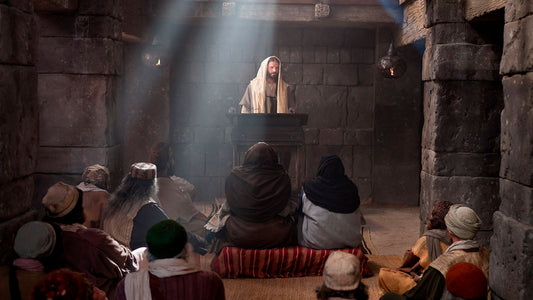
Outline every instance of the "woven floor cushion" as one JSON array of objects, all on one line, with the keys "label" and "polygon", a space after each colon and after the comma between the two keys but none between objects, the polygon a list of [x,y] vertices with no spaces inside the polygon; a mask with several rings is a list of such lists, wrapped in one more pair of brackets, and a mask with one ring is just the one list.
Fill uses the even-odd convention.
[{"label": "woven floor cushion", "polygon": [[245,249],[233,247],[224,247],[220,253],[212,262],[211,268],[223,278],[280,278],[310,276],[321,276],[325,262],[330,253],[334,251],[342,251],[354,254],[361,260],[361,269],[363,277],[372,276],[367,264],[368,258],[364,255],[360,249],[356,248],[333,250],[318,250],[297,246],[295,247],[290,247],[267,249]]}]

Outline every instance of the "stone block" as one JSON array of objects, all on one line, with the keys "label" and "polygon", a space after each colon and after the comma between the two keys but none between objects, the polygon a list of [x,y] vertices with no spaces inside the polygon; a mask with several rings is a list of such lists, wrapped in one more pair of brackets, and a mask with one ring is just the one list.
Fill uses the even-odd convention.
[{"label": "stone block", "polygon": [[317,85],[321,85],[323,82],[323,65],[319,64],[303,64],[302,67],[302,83],[304,84]]},{"label": "stone block", "polygon": [[488,44],[484,45],[467,44],[463,43],[457,44],[437,44],[427,48],[424,53],[422,78],[426,81],[431,80],[478,80],[499,81],[500,58],[499,51],[497,46]]},{"label": "stone block", "polygon": [[195,202],[201,202],[205,201],[209,203],[214,203],[215,198],[221,198],[224,194],[224,187],[225,177],[191,177],[189,181],[196,187],[196,193]]},{"label": "stone block", "polygon": [[217,144],[213,143],[210,147],[206,147],[206,166],[205,175],[210,177],[215,176],[223,177],[228,175],[231,171],[233,166],[233,149],[231,145],[227,144]]},{"label": "stone block", "polygon": [[122,19],[122,1],[118,0],[79,0],[78,11],[79,15],[100,15],[111,16],[115,18]]},{"label": "stone block", "polygon": [[34,9],[34,1],[28,0],[14,0],[6,1],[8,0],[4,1],[0,1],[0,4],[4,2],[8,2],[6,4],[11,7],[15,8],[24,12],[32,14]]},{"label": "stone block", "polygon": [[282,64],[282,65],[286,63],[290,62],[290,56],[291,52],[290,47],[286,46],[279,46],[278,49],[277,57],[281,60]]},{"label": "stone block", "polygon": [[[227,64],[223,65],[216,64],[220,67],[213,70],[212,68],[213,72],[206,72],[206,66],[203,62],[193,62],[191,63],[185,63],[183,66],[184,74],[180,78],[182,82],[189,83],[196,83],[198,84],[206,82],[208,80],[216,80],[215,78],[226,71],[227,71]],[[217,79],[221,80],[225,79],[229,81],[232,76],[226,76]],[[209,73],[211,74],[209,78],[207,78]],[[211,66],[213,65],[206,65]]]},{"label": "stone block", "polygon": [[[205,82],[210,83],[226,84],[235,83],[248,83],[255,75],[257,71],[254,64],[250,63],[232,63],[227,62],[223,63],[206,64],[203,69],[201,68],[203,64],[201,63],[195,63],[191,65],[191,69],[195,72],[194,81],[188,81],[195,83],[201,83],[202,77],[205,77]],[[184,74],[186,78],[189,76]]]},{"label": "stone block", "polygon": [[43,37],[39,39],[39,49],[37,66],[40,73],[63,73],[86,74],[98,74],[117,75],[121,73],[123,59],[122,42],[109,39],[91,38],[76,38],[76,39],[60,37]]},{"label": "stone block", "polygon": [[528,0],[507,0],[505,8],[505,21],[506,23],[514,21],[529,15],[533,14],[533,3]]},{"label": "stone block", "polygon": [[352,56],[351,58],[352,49],[348,47],[341,47],[340,50],[340,63],[343,64],[347,64],[352,62]]},{"label": "stone block", "polygon": [[305,167],[306,171],[305,174],[305,178],[311,178],[315,177],[320,163],[321,157],[328,154],[335,154],[339,156],[342,161],[345,168],[345,173],[348,177],[352,177],[353,156],[352,158],[352,146],[326,145],[306,145],[306,158]]},{"label": "stone block", "polygon": [[530,225],[533,225],[533,188],[529,186],[523,185],[500,177],[500,192],[501,204],[499,210],[504,214],[514,219],[519,222]]},{"label": "stone block", "polygon": [[301,46],[294,46],[290,47],[290,57],[288,62],[295,64],[297,63],[301,64],[303,60],[302,51],[303,53],[303,51]]},{"label": "stone block", "polygon": [[[34,17],[36,21],[37,26],[39,29],[39,37],[73,37],[75,34],[75,24],[78,17],[75,15],[62,15],[59,18],[58,15],[52,14],[36,14]],[[85,18],[86,16],[79,16]]]},{"label": "stone block", "polygon": [[340,63],[340,47],[328,47],[327,54],[327,58],[326,62],[329,64],[336,64]]},{"label": "stone block", "polygon": [[36,50],[36,29],[35,22],[31,14],[25,13],[12,7],[8,7],[4,5],[0,5],[0,50],[0,63],[27,65],[31,65],[35,64]]},{"label": "stone block", "polygon": [[353,148],[353,166],[352,171],[353,169],[352,177],[362,178],[360,177],[369,178],[372,176],[372,166],[373,162],[372,155],[372,147],[366,146],[357,146]]},{"label": "stone block", "polygon": [[533,116],[531,112],[533,109],[533,73],[530,72],[524,75],[517,75],[510,77],[504,77],[503,82],[502,80],[505,105],[501,115],[501,136],[500,141],[502,161],[501,161],[500,176],[529,186],[533,186],[533,145],[531,142],[533,139]]},{"label": "stone block", "polygon": [[304,134],[305,144],[310,145],[318,145],[319,143],[319,129],[317,128],[304,128]]},{"label": "stone block", "polygon": [[39,104],[37,100],[37,75],[35,67],[27,66],[20,66],[0,65],[0,97],[1,101],[0,118],[1,122],[0,129],[0,184],[3,184],[15,178],[23,177],[32,174],[35,168],[37,154],[39,143]]},{"label": "stone block", "polygon": [[500,157],[499,153],[460,153],[438,152],[428,149],[422,149],[422,170],[430,174],[440,176],[460,176],[483,177],[498,177],[500,162]]},{"label": "stone block", "polygon": [[302,59],[304,64],[310,64],[315,63],[315,49],[312,47],[303,47],[302,54]]},{"label": "stone block", "polygon": [[290,63],[288,64],[282,64],[282,69],[281,73],[284,81],[290,84],[300,84],[302,83],[303,75],[302,64],[294,64]]},{"label": "stone block", "polygon": [[326,63],[327,61],[327,47],[323,46],[324,47],[313,47],[315,48],[314,57],[314,63]]},{"label": "stone block", "polygon": [[531,54],[533,51],[533,14],[526,17],[517,21],[510,22],[505,24],[504,30],[503,53],[501,57],[500,74],[512,74],[533,70],[533,57]]},{"label": "stone block", "polygon": [[63,13],[74,12],[78,7],[78,0],[47,0],[45,1],[34,1],[34,7],[36,12],[59,13]]},{"label": "stone block", "polygon": [[498,211],[494,215],[494,233],[491,239],[491,250],[489,271],[489,282],[492,292],[503,299],[511,299],[524,300],[533,298],[533,287],[531,283],[533,279],[533,227],[519,222],[509,217]]},{"label": "stone block", "polygon": [[313,128],[342,128],[346,123],[345,115],[346,103],[346,89],[341,87],[326,87],[322,88],[315,86],[297,86],[295,91],[296,99],[298,99],[298,112],[308,114],[308,122],[307,126]]},{"label": "stone block", "polygon": [[360,65],[357,65],[357,71],[358,85],[363,86],[373,86],[373,85],[375,81],[375,75],[376,69],[375,65],[362,64],[358,64]]},{"label": "stone block", "polygon": [[373,64],[374,62],[374,51],[373,49],[365,48],[352,48],[351,51],[351,62],[357,64]]},{"label": "stone block", "polygon": [[29,211],[29,212],[11,219],[4,222],[0,223],[0,248],[4,250],[0,253],[0,265],[11,265],[13,260],[16,256],[13,249],[14,240],[16,235],[16,233],[21,226],[30,221],[36,220],[37,218],[35,211]]},{"label": "stone block", "polygon": [[195,144],[222,144],[224,141],[224,134],[225,128],[221,127],[199,127],[195,128],[194,141]]},{"label": "stone block", "polygon": [[322,128],[324,129],[320,129],[319,138],[319,144],[322,145],[343,145],[344,134],[344,130],[340,128]]},{"label": "stone block", "polygon": [[499,189],[499,182],[498,178],[484,177],[475,177],[455,176],[451,177],[443,176],[435,176],[421,171],[421,182],[420,203],[428,203],[428,207],[432,207],[434,202],[445,200],[455,203],[461,203],[467,205],[476,212],[483,222],[482,230],[492,230],[492,214],[496,211],[500,204]]},{"label": "stone block", "polygon": [[415,163],[404,164],[396,163],[392,165],[387,160],[383,163],[376,163],[374,158],[374,164],[372,167],[372,186],[374,187],[372,193],[372,202],[380,204],[390,204],[416,206],[419,202],[419,181],[417,180],[419,173],[419,165]]},{"label": "stone block", "polygon": [[360,130],[346,129],[344,135],[344,144],[346,145],[361,146],[370,146],[372,145],[373,137],[373,131],[371,130]]},{"label": "stone block", "polygon": [[0,209],[0,220],[4,220],[11,219],[23,214],[31,209],[34,189],[34,179],[32,175],[13,179],[13,180],[0,185]]},{"label": "stone block", "polygon": [[173,137],[172,139],[174,143],[183,144],[188,144],[193,142],[194,138],[194,132],[192,128],[190,127],[186,127],[178,126],[180,127],[175,126],[173,132]]},{"label": "stone block", "polygon": [[376,34],[375,29],[352,28],[353,29],[346,29],[344,33],[344,40],[343,45],[348,46],[359,48],[375,48]]},{"label": "stone block", "polygon": [[344,41],[344,35],[342,30],[325,29],[304,29],[303,32],[302,44],[305,46],[341,46]]},{"label": "stone block", "polygon": [[357,87],[350,87],[348,90],[348,95],[347,102],[348,106],[347,113],[347,128],[360,129],[369,129],[373,128],[374,112],[374,87]]},{"label": "stone block", "polygon": [[426,38],[429,45],[443,44],[464,43],[482,45],[480,44],[485,44],[485,41],[480,35],[469,23],[465,22],[461,22],[459,23],[448,23],[436,24],[428,29]]},{"label": "stone block", "polygon": [[[88,165],[98,164],[106,166],[111,170],[116,170],[119,150],[119,146],[115,146],[113,147],[91,148],[40,147],[39,152],[39,158],[36,171],[42,173],[59,173],[81,174]],[[142,159],[130,162],[132,163],[138,161],[147,161],[147,152]]]},{"label": "stone block", "polygon": [[356,185],[358,189],[358,193],[361,201],[364,201],[372,197],[372,182],[370,178],[353,178],[352,180]]},{"label": "stone block", "polygon": [[99,147],[116,143],[118,133],[115,122],[118,112],[117,95],[119,88],[118,78],[107,76],[52,74],[40,74],[39,79],[40,129],[40,146],[92,146]]},{"label": "stone block", "polygon": [[301,45],[303,34],[303,29],[301,28],[285,28],[282,30],[277,30],[276,33],[275,39],[277,43],[277,44],[281,45],[296,46]]},{"label": "stone block", "polygon": [[329,64],[324,66],[324,81],[326,85],[354,86],[359,82],[357,65],[350,64],[344,65],[335,65]]},{"label": "stone block", "polygon": [[449,82],[426,82],[424,86],[424,125],[422,133],[422,147],[439,152],[466,152],[495,153],[499,152],[500,122],[500,115],[503,105],[500,82],[480,81],[451,81]]},{"label": "stone block", "polygon": [[77,16],[75,23],[75,38],[107,38],[115,40],[122,40],[121,32],[122,34],[122,25],[121,21],[108,16]]},{"label": "stone block", "polygon": [[463,4],[459,1],[451,0],[427,0],[426,3],[426,14],[425,27],[430,27],[436,24],[441,23],[445,23],[464,22]]}]

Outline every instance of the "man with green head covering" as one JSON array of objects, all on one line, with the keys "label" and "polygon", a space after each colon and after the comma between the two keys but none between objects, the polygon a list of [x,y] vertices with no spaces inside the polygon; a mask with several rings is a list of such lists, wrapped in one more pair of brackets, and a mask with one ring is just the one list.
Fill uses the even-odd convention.
[{"label": "man with green head covering", "polygon": [[441,299],[445,288],[445,280],[448,270],[457,263],[466,262],[474,265],[483,271],[484,275],[488,278],[489,258],[488,250],[481,248],[478,242],[473,240],[482,223],[477,214],[470,208],[461,204],[456,204],[451,206],[445,218],[447,230],[453,242],[444,253],[432,262],[416,286],[401,295],[388,292],[379,299],[384,300],[407,299]]},{"label": "man with green head covering", "polygon": [[164,220],[152,226],[148,231],[146,237],[147,248],[144,255],[149,259],[148,268],[129,274],[118,284],[115,300],[149,300],[153,298],[162,299],[186,299],[211,300],[225,299],[224,287],[221,278],[215,272],[201,270],[188,262],[189,247],[187,233],[183,226],[173,220]]}]

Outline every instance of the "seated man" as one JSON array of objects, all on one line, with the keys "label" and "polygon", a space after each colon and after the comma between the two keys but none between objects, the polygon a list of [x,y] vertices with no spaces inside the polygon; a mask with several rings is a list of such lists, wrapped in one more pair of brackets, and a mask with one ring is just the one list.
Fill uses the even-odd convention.
[{"label": "seated man", "polygon": [[295,224],[289,215],[294,213],[289,200],[291,192],[291,186],[290,179],[283,166],[278,163],[278,158],[273,148],[268,144],[261,142],[252,146],[246,153],[242,165],[233,169],[226,179],[225,190],[230,214],[225,223],[226,234],[232,246],[251,249],[258,249],[271,248],[295,244]]},{"label": "seated man", "polygon": [[483,271],[474,265],[466,262],[462,262],[454,265],[450,268],[446,275],[446,288],[443,295],[443,300],[461,300],[465,299],[474,300],[486,300],[488,292],[488,282]]},{"label": "seated man", "polygon": [[416,286],[401,295],[389,292],[382,296],[380,300],[409,299],[441,299],[444,291],[446,275],[451,266],[461,262],[468,262],[481,269],[488,279],[489,258],[489,254],[487,250],[482,248],[473,238],[481,226],[481,221],[477,215],[472,209],[460,204],[456,204],[451,206],[448,213],[445,218],[447,230],[453,242],[444,253],[431,263]]},{"label": "seated man", "polygon": [[45,220],[60,228],[58,235],[62,243],[55,247],[61,247],[61,259],[66,267],[74,271],[85,273],[88,280],[106,293],[112,300],[115,287],[125,274],[138,269],[137,260],[128,248],[121,245],[104,231],[94,228],[87,228],[82,225],[84,218],[82,192],[73,186],[60,182],[49,188],[42,200],[46,213]]},{"label": "seated man", "polygon": [[79,189],[83,192],[83,206],[85,214],[85,221],[83,225],[90,228],[102,228],[102,214],[109,200],[110,176],[109,170],[105,167],[98,164],[86,167],[82,175],[82,182],[76,186]]},{"label": "seated man", "polygon": [[151,226],[159,222],[168,218],[158,203],[156,195],[157,188],[155,179],[157,170],[155,165],[148,163],[134,163],[130,169],[130,173],[125,176],[117,190],[112,195],[104,214],[103,229],[119,242],[133,250],[146,245],[145,240],[146,233]]},{"label": "seated man", "polygon": [[386,292],[392,292],[402,294],[412,288],[416,285],[416,280],[428,267],[432,261],[433,261],[445,251],[451,243],[451,239],[447,233],[444,219],[449,209],[453,203],[446,201],[437,201],[434,205],[427,226],[427,231],[418,240],[412,248],[405,253],[402,263],[398,269],[381,268],[379,274],[379,285]]},{"label": "seated man", "polygon": [[174,220],[164,220],[151,227],[147,233],[146,240],[149,261],[148,270],[142,270],[138,272],[129,274],[125,279],[120,282],[117,288],[116,300],[145,299],[185,299],[212,300],[225,299],[225,293],[223,283],[219,276],[215,272],[199,270],[187,262],[188,255],[187,242],[187,234],[184,228]]},{"label": "seated man", "polygon": [[13,247],[15,252],[18,256],[13,262],[13,269],[10,270],[10,293],[11,299],[16,299],[29,300],[34,286],[51,271],[61,267],[59,254],[57,250],[61,248],[60,246],[56,248],[57,237],[54,228],[48,223],[37,221],[31,221],[20,227],[16,234]]},{"label": "seated man", "polygon": [[365,285],[361,282],[360,261],[357,257],[352,254],[340,251],[334,251],[328,258],[324,266],[323,279],[324,277],[324,283],[316,288],[317,298],[319,300],[336,299],[349,299],[364,300],[368,299],[368,296]]},{"label": "seated man", "polygon": [[170,219],[177,221],[189,231],[205,238],[206,232],[204,226],[208,220],[206,216],[196,209],[192,201],[191,195],[187,193],[170,177],[173,173],[174,166],[172,156],[172,149],[168,143],[160,142],[151,147],[150,162],[156,165],[158,171],[157,176],[158,193],[157,194],[161,206]]},{"label": "seated man", "polygon": [[360,204],[357,186],[345,175],[343,163],[337,155],[327,155],[322,157],[316,177],[304,182],[301,197],[301,213],[298,217],[298,243],[302,246],[315,249],[326,249],[357,248],[361,243],[360,229],[361,225],[361,215],[359,209]]}]

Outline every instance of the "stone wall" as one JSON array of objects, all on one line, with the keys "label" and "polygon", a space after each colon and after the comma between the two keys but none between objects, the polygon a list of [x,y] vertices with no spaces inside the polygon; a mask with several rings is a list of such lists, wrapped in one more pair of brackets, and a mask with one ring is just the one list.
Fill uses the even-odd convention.
[{"label": "stone wall", "polygon": [[36,56],[36,46],[35,21],[32,14],[33,10],[32,1],[26,1],[0,2],[0,172],[0,250],[0,265],[10,264],[14,254],[12,246],[16,232],[21,225],[36,218],[36,212],[31,209],[32,198],[34,190],[34,175],[38,149],[39,129],[39,121],[37,95],[37,74],[35,66]]},{"label": "stone wall", "polygon": [[501,115],[501,140],[500,192],[501,204],[494,216],[494,234],[491,239],[490,276],[489,280],[494,299],[511,299],[524,300],[533,298],[533,138],[533,59],[533,6],[531,1],[508,0],[505,9],[504,46],[500,69],[503,84],[504,108]]},{"label": "stone wall", "polygon": [[55,7],[39,6],[36,15],[39,39],[38,44],[38,95],[40,119],[39,125],[40,143],[38,157],[34,206],[39,208],[41,199],[49,186],[60,180],[73,184],[79,184],[84,167],[97,163],[108,166],[115,181],[120,175],[120,141],[118,132],[120,77],[123,58],[121,36],[122,28],[121,24],[122,10],[120,1],[93,0],[82,0],[75,3],[67,0],[62,8]]},{"label": "stone wall", "polygon": [[[201,25],[177,28],[171,44],[174,58],[170,68],[169,87],[160,79],[166,76],[166,67],[139,72],[127,67],[125,90],[138,104],[125,103],[124,124],[132,123],[137,106],[146,105],[144,120],[136,126],[144,128],[143,141],[126,140],[124,147],[131,150],[128,155],[132,158],[122,162],[125,167],[135,159],[147,158],[149,146],[156,140],[164,138],[167,119],[169,123],[169,141],[173,144],[177,175],[186,178],[198,187],[197,201],[210,201],[224,194],[224,181],[232,166],[231,126],[225,115],[232,106],[239,110],[238,104],[248,83],[255,75],[260,62],[271,53],[282,59],[282,74],[285,80],[294,87],[297,103],[296,112],[309,114],[308,124],[305,128],[305,174],[307,178],[315,176],[321,154],[336,153],[343,159],[347,173],[359,186],[361,199],[368,199],[378,189],[378,196],[372,200],[379,203],[418,204],[420,120],[421,115],[420,54],[413,48],[404,49],[409,66],[409,74],[399,81],[376,79],[375,63],[377,55],[384,55],[390,40],[390,33],[378,42],[376,38],[378,28],[332,28],[324,29],[296,26],[274,26],[251,22],[243,25],[249,30],[237,37],[229,33],[236,29],[224,24],[219,29]],[[129,90],[146,80],[148,74],[155,74],[151,92],[144,96]],[[169,115],[154,112],[150,117],[151,105],[166,106],[167,89],[169,89]],[[126,66],[140,56],[137,51],[144,46],[139,45],[136,50],[132,48]],[[387,184],[386,188],[374,185],[372,181],[375,177]],[[375,156],[381,157],[378,176],[375,172]],[[380,121],[379,138],[375,135],[376,121]],[[402,197],[398,197],[398,188],[403,186]],[[398,150],[392,155],[386,155],[392,149]]]},{"label": "stone wall", "polygon": [[503,100],[501,82],[498,74],[501,52],[501,47],[493,41],[485,39],[483,34],[464,21],[460,1],[426,0],[426,25],[428,29],[423,64],[424,98],[424,123],[422,136],[421,209],[421,224],[426,224],[434,202],[440,200],[447,200],[468,205],[478,213],[483,221],[483,226],[477,237],[484,245],[488,245],[493,226],[492,215],[500,204],[498,171],[499,165],[500,113],[503,107]]}]

